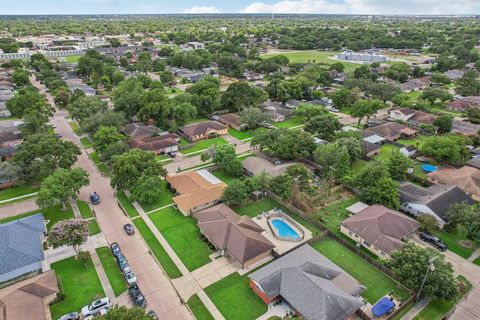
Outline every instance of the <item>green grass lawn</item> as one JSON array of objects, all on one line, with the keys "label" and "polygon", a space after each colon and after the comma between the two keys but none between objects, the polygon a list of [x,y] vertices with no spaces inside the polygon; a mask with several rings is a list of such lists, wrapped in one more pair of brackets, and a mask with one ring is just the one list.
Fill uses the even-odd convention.
[{"label": "green grass lawn", "polygon": [[272,125],[278,128],[290,128],[302,125],[304,125],[303,119],[299,117],[294,117],[291,117],[286,120],[282,122],[276,122],[272,123]]},{"label": "green grass lawn", "polygon": [[138,218],[133,220],[136,227],[148,245],[151,251],[158,261],[166,273],[170,278],[177,278],[182,276],[182,274],[176,266],[158,240],[142,218]]},{"label": "green grass lawn", "polygon": [[107,177],[111,175],[109,170],[107,166],[103,163],[99,163],[101,164],[97,164],[97,167],[100,172],[105,176],[107,176]]},{"label": "green grass lawn", "polygon": [[372,265],[368,263],[357,255],[336,241],[329,239],[325,239],[311,245],[313,247],[349,274],[367,288],[361,295],[370,303],[373,304],[388,293],[393,291],[395,295],[405,300],[409,297],[409,292],[402,288],[395,282]]},{"label": "green grass lawn", "polygon": [[81,129],[79,125],[76,121],[70,121],[68,122],[72,129],[76,135],[80,135],[81,133]]},{"label": "green grass lawn", "polygon": [[229,185],[235,180],[241,179],[241,177],[235,177],[228,174],[221,170],[216,170],[211,172],[213,175],[228,185]]},{"label": "green grass lawn", "polygon": [[85,219],[93,217],[93,214],[88,203],[84,201],[77,201],[77,205],[79,209],[81,216]]},{"label": "green grass lawn", "polygon": [[289,62],[309,63],[308,62],[314,63],[312,62],[331,65],[337,62],[341,62],[345,67],[345,71],[352,71],[356,68],[360,66],[360,64],[358,64],[342,61],[337,61],[330,58],[340,52],[329,51],[305,50],[303,51],[295,51],[282,53],[282,52],[270,54],[265,54],[261,55],[262,58],[266,58],[271,57],[277,55],[284,55],[289,58]]},{"label": "green grass lawn", "polygon": [[70,219],[73,219],[74,217],[73,209],[70,207],[65,211],[61,211],[61,205],[55,206],[43,209],[40,209],[25,213],[15,216],[2,219],[0,223],[4,223],[12,221],[39,213],[43,213],[44,218],[47,222],[47,230],[51,230],[49,229],[59,221]]},{"label": "green grass lawn", "polygon": [[118,266],[114,257],[111,253],[110,247],[105,246],[105,247],[96,248],[97,255],[99,256],[101,263],[106,274],[109,282],[114,292],[115,296],[118,296],[127,290],[127,284],[124,279],[123,275]]},{"label": "green grass lawn", "polygon": [[254,138],[252,137],[256,134],[256,130],[249,130],[239,131],[235,129],[231,128],[228,128],[228,134],[235,138],[240,140],[249,139]]},{"label": "green grass lawn", "polygon": [[480,266],[480,257],[476,258],[473,262],[475,264]]},{"label": "green grass lawn", "polygon": [[97,221],[94,219],[90,220],[89,221],[89,225],[90,235],[95,235],[101,232],[100,227],[98,225]]},{"label": "green grass lawn", "polygon": [[403,145],[412,145],[416,147],[421,148],[426,139],[428,139],[428,137],[424,135],[418,135],[413,138],[410,138],[400,139],[395,142],[402,144]]},{"label": "green grass lawn", "polygon": [[348,199],[338,201],[327,206],[317,211],[314,217],[318,217],[322,224],[324,225],[334,233],[340,236],[341,232],[339,231],[340,223],[349,216],[349,212],[345,209],[358,201],[357,197],[353,197]]},{"label": "green grass lawn", "polygon": [[454,252],[463,258],[468,259],[474,251],[478,248],[478,244],[472,242],[473,246],[469,248],[461,245],[459,241],[464,240],[468,240],[466,237],[462,236],[456,231],[451,232],[447,232],[442,230],[433,230],[432,233],[439,237],[442,241],[446,243],[448,247],[448,249]]},{"label": "green grass lawn", "polygon": [[84,148],[88,149],[93,147],[93,145],[89,138],[88,137],[84,137],[80,139],[80,142]]},{"label": "green grass lawn", "polygon": [[38,192],[40,188],[39,187],[35,187],[28,185],[29,186],[22,185],[20,186],[14,186],[0,191],[0,201],[4,201],[13,198],[26,195],[33,193]]},{"label": "green grass lawn", "polygon": [[105,294],[91,259],[89,259],[87,266],[85,266],[73,257],[71,257],[54,263],[50,266],[56,273],[59,284],[65,294],[65,299],[62,301],[50,307],[52,319],[56,319],[65,314],[74,311],[79,311],[84,306],[90,303],[96,299],[105,297]]},{"label": "green grass lawn", "polygon": [[117,199],[120,203],[127,215],[131,218],[138,216],[139,214],[126,195],[123,190],[119,190],[116,194]]},{"label": "green grass lawn", "polygon": [[353,163],[352,168],[352,172],[356,174],[360,172],[367,164],[368,162],[364,160],[360,159]]},{"label": "green grass lawn", "polygon": [[204,290],[209,297],[225,318],[227,320],[247,320],[256,319],[267,311],[268,307],[253,291],[249,286],[249,280],[246,275],[241,276],[236,272],[211,285]]},{"label": "green grass lawn", "polygon": [[80,55],[73,55],[69,56],[66,56],[65,58],[67,63],[78,63],[79,58],[83,56]]},{"label": "green grass lawn", "polygon": [[214,138],[197,141],[193,147],[187,148],[179,151],[183,154],[188,155],[194,153],[199,153],[199,152],[208,148],[213,145],[224,145],[229,143],[226,141],[221,137],[218,137]]},{"label": "green grass lawn", "polygon": [[96,152],[93,152],[89,153],[89,155],[91,159],[95,164],[99,164],[102,163],[102,162],[99,156]]},{"label": "green grass lawn", "polygon": [[439,320],[443,318],[455,305],[472,287],[472,286],[464,277],[460,276],[456,278],[464,284],[465,288],[465,292],[459,292],[454,298],[450,300],[436,299],[430,302],[418,315],[413,318],[415,320]]},{"label": "green grass lawn", "polygon": [[199,295],[195,294],[186,302],[188,306],[195,316],[196,320],[213,320],[214,318],[210,313],[198,296]]},{"label": "green grass lawn", "polygon": [[212,252],[206,243],[200,239],[201,234],[196,222],[192,217],[186,217],[179,211],[173,207],[168,207],[149,215],[149,216],[155,225],[185,265],[190,272],[210,262],[209,256]]},{"label": "green grass lawn", "polygon": [[158,200],[152,203],[148,203],[140,202],[139,200],[139,203],[146,213],[156,209],[170,204],[174,202],[172,199],[174,195],[170,188],[167,187],[161,194]]}]

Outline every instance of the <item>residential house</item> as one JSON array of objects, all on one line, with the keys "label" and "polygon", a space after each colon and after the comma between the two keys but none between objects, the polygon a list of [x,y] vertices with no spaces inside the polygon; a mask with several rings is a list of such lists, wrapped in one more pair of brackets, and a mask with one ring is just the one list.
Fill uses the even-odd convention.
[{"label": "residential house", "polygon": [[187,216],[193,213],[218,204],[227,185],[205,169],[196,171],[181,173],[174,175],[167,175],[166,180],[175,194],[172,200],[174,201],[175,205],[183,214]]},{"label": "residential house", "polygon": [[216,121],[204,121],[206,122],[201,122],[188,125],[179,128],[179,132],[185,136],[189,141],[196,141],[200,140],[207,139],[221,135],[226,134],[228,130],[227,126]]},{"label": "residential house", "polygon": [[460,168],[444,167],[437,168],[438,170],[428,174],[427,178],[431,183],[436,184],[455,185],[462,189],[463,191],[477,201],[480,201],[480,170],[476,168],[469,166],[464,166]]},{"label": "residential house", "polygon": [[293,99],[289,99],[291,100],[287,100],[284,104],[286,108],[290,109],[294,109],[298,107],[301,103],[301,101]]},{"label": "residential house", "polygon": [[54,301],[59,290],[56,276],[54,269],[7,287],[0,290],[0,320],[47,320],[51,319],[49,304]]},{"label": "residential house", "polygon": [[125,125],[121,130],[121,132],[127,136],[133,139],[140,138],[149,137],[159,132],[160,130],[159,128],[153,125],[146,125],[145,123],[141,122],[135,122]]},{"label": "residential house", "polygon": [[419,79],[410,79],[405,82],[400,84],[399,86],[402,91],[405,92],[412,92],[426,89],[429,85],[423,81]]},{"label": "residential house", "polygon": [[310,320],[343,320],[356,318],[355,313],[364,305],[359,295],[366,289],[360,283],[331,261],[307,244],[272,262],[249,275],[251,288],[267,305],[280,299],[286,302],[300,318]]},{"label": "residential house", "polygon": [[452,101],[445,106],[445,108],[451,110],[461,112],[463,112],[471,108],[479,108],[480,106],[480,96],[466,96],[468,97],[463,97],[457,100]]},{"label": "residential house", "polygon": [[340,228],[341,232],[353,240],[378,256],[388,258],[392,251],[401,248],[403,244],[403,240],[405,240],[417,230],[420,224],[415,220],[397,211],[385,207],[381,205],[372,205],[358,212],[346,219],[342,221]]},{"label": "residential house", "polygon": [[272,176],[278,176],[286,172],[289,166],[293,165],[293,162],[286,163],[282,163],[277,165],[271,162],[264,158],[260,157],[248,157],[242,161],[243,170],[246,175],[250,176],[259,175],[263,173],[266,173]]},{"label": "residential house", "polygon": [[381,145],[369,142],[364,139],[363,141],[366,151],[366,156],[371,158],[379,154],[381,149]]},{"label": "residential house", "polygon": [[451,80],[456,80],[460,78],[464,75],[464,71],[457,69],[451,69],[453,70],[449,70],[445,72],[444,71],[444,75],[448,77]]},{"label": "residential house", "polygon": [[285,108],[281,102],[279,102],[268,100],[270,101],[267,101],[261,105],[262,110],[270,116],[272,122],[281,122],[285,121],[285,119],[291,115],[293,110],[291,109]]},{"label": "residential house", "polygon": [[43,248],[44,234],[47,232],[43,215],[39,213],[34,215],[12,221],[6,223],[0,224],[0,283],[13,280],[25,275],[32,274],[36,274],[42,271],[42,264],[45,258]]},{"label": "residential house", "polygon": [[178,147],[180,138],[177,134],[165,132],[156,136],[151,136],[136,138],[129,141],[127,143],[130,148],[135,148],[147,151],[153,151],[156,155],[165,154],[174,154],[178,151]]},{"label": "residential house", "polygon": [[401,207],[402,210],[415,216],[420,216],[426,214],[433,216],[437,221],[439,226],[442,228],[448,222],[447,215],[448,210],[451,205],[457,203],[465,202],[471,205],[475,202],[472,198],[465,193],[462,189],[457,186],[439,185],[433,185],[427,188],[422,187],[409,182],[405,182],[400,184],[399,190]]},{"label": "residential house", "polygon": [[401,138],[414,136],[417,131],[395,122],[387,122],[377,126],[371,127],[365,130],[366,131],[384,138],[389,141],[395,141]]},{"label": "residential house", "polygon": [[402,121],[406,122],[412,117],[413,117],[416,112],[415,110],[408,108],[398,108],[400,109],[395,109],[390,111],[389,113],[389,117],[394,121]]},{"label": "residential house", "polygon": [[474,124],[468,121],[464,121],[457,119],[453,119],[452,128],[451,132],[460,134],[468,136],[473,136],[477,135],[480,129],[480,125],[478,124]]},{"label": "residential house", "polygon": [[20,145],[23,141],[23,136],[20,131],[19,133],[18,131],[14,132],[1,132],[0,130],[0,147],[7,147],[16,146]]},{"label": "residential house", "polygon": [[422,111],[416,111],[414,115],[408,119],[408,123],[414,126],[420,127],[422,125],[426,125],[433,126],[433,125],[435,121],[438,117],[435,115]]},{"label": "residential house", "polygon": [[208,208],[193,214],[198,223],[201,233],[220,251],[221,255],[229,258],[234,264],[243,269],[248,267],[266,258],[270,257],[272,250],[275,246],[261,234],[265,230],[258,225],[248,216],[239,216],[225,204],[220,204],[213,207]]},{"label": "residential house", "polygon": [[239,131],[244,129],[245,125],[241,123],[241,116],[235,113],[226,113],[228,114],[224,114],[217,116],[216,115],[218,121],[223,124],[232,128]]}]

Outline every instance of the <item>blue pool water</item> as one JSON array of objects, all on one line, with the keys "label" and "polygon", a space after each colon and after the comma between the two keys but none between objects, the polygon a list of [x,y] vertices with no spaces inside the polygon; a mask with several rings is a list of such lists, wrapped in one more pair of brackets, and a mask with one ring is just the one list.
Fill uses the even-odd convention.
[{"label": "blue pool water", "polygon": [[285,238],[296,240],[300,240],[301,238],[299,234],[289,225],[287,223],[280,219],[272,219],[271,222],[272,226],[277,230],[278,236]]}]

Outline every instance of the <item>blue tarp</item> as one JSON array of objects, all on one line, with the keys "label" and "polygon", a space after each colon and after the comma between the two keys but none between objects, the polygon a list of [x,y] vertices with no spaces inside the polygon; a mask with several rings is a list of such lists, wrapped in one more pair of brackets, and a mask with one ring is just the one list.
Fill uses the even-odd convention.
[{"label": "blue tarp", "polygon": [[433,172],[437,170],[437,167],[432,165],[426,164],[422,164],[421,167],[424,172],[428,173]]},{"label": "blue tarp", "polygon": [[387,313],[393,308],[395,307],[395,303],[392,301],[387,297],[384,297],[376,303],[372,308],[372,312],[375,317],[380,317]]}]

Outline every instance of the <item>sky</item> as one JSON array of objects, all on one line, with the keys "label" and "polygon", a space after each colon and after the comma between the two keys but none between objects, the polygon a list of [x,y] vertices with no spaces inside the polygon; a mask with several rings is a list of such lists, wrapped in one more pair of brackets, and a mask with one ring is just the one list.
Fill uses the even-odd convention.
[{"label": "sky", "polygon": [[185,13],[195,14],[210,13],[283,13],[336,14],[409,14],[413,15],[422,14],[480,14],[480,0],[206,0],[202,1],[196,0],[182,0],[178,1],[164,0],[13,0],[0,0],[0,15],[7,14],[152,14]]}]

